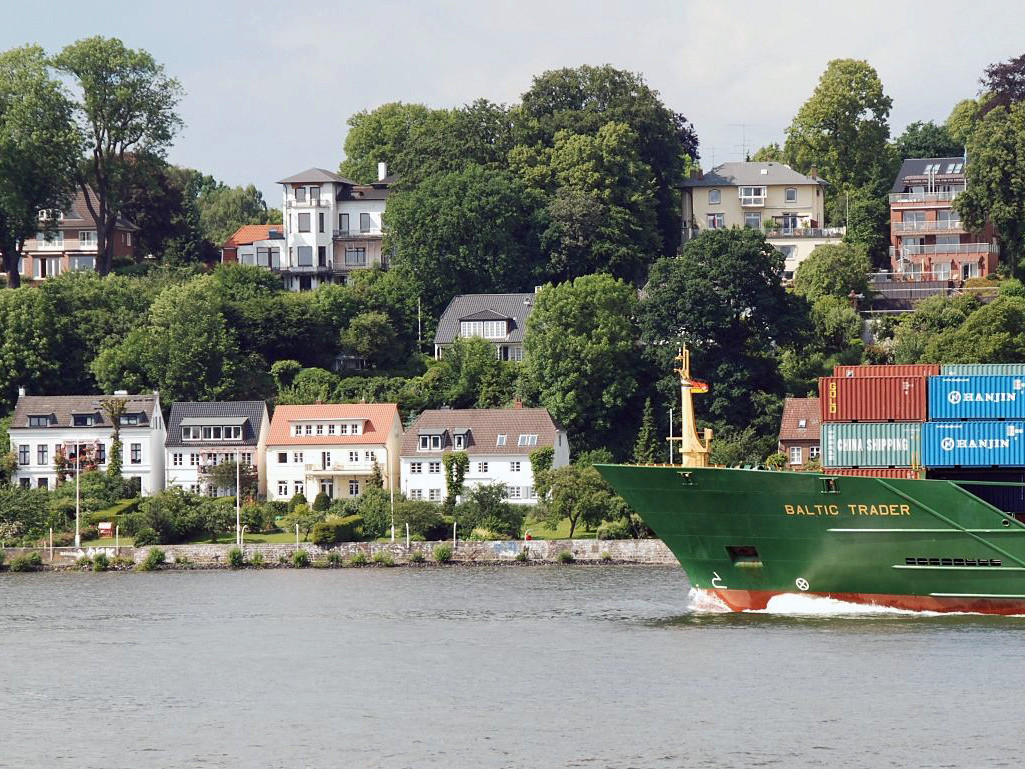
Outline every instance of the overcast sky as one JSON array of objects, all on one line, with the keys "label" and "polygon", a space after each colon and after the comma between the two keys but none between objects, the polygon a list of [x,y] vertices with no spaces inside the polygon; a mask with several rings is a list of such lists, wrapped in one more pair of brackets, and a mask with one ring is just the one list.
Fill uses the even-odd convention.
[{"label": "overcast sky", "polygon": [[894,104],[890,120],[894,134],[914,120],[944,120],[957,100],[976,94],[983,67],[1025,52],[1025,9],[1019,0],[933,0],[927,4],[872,0],[808,2],[784,11],[785,4],[721,0],[543,1],[401,0],[287,2],[256,0],[109,0],[30,2],[3,1],[0,50],[33,41],[54,52],[72,40],[97,34],[120,37],[128,46],[147,49],[187,91],[180,111],[187,125],[169,155],[172,162],[200,169],[230,184],[256,183],[272,205],[280,205],[278,179],[315,165],[334,170],[340,161],[348,116],[396,99],[441,107],[460,105],[481,97],[505,103],[516,101],[535,75],[549,68],[606,63],[643,74],[670,108],[683,113],[697,127],[703,166],[742,158],[745,150],[783,139],[783,130],[814,87],[827,61],[839,57],[865,58],[877,69]]}]

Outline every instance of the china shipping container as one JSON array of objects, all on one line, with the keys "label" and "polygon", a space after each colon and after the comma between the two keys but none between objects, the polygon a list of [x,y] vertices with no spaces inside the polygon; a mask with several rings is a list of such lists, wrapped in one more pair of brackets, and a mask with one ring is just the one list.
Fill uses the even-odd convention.
[{"label": "china shipping container", "polygon": [[945,375],[928,378],[928,414],[930,420],[990,420],[1025,419],[1025,376],[976,376]]},{"label": "china shipping container", "polygon": [[927,422],[922,428],[923,464],[928,468],[963,467],[1025,467],[1025,421],[963,421],[959,422]]},{"label": "china shipping container", "polygon": [[943,364],[940,368],[940,375],[979,376],[1025,376],[1025,363],[998,363],[996,364]]},{"label": "china shipping container", "polygon": [[904,468],[921,465],[921,422],[886,422],[882,423],[866,422],[834,422],[822,424],[820,442],[823,467]]},{"label": "china shipping container", "polygon": [[913,421],[922,422],[926,420],[926,377],[918,376],[892,377],[821,377],[819,387],[821,417],[823,422],[864,422]]},{"label": "china shipping container", "polygon": [[827,475],[871,477],[890,479],[901,479],[916,480],[921,478],[922,471],[910,468],[827,468],[820,474]]},{"label": "china shipping container", "polygon": [[848,378],[898,376],[918,376],[925,377],[941,374],[941,368],[939,364],[869,364],[865,365],[836,365],[832,376]]}]

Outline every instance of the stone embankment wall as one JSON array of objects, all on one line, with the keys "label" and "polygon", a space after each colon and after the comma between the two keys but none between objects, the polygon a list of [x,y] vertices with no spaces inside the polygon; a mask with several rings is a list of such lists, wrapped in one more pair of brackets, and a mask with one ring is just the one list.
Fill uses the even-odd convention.
[{"label": "stone embankment wall", "polygon": [[[452,552],[452,562],[465,564],[514,563],[517,555],[526,548],[529,562],[540,563],[557,562],[561,551],[570,551],[577,562],[612,562],[638,564],[677,564],[676,559],[660,539],[640,540],[570,540],[458,541]],[[412,552],[419,551],[431,562],[434,548],[443,545],[452,546],[452,541],[411,543],[408,548],[404,543],[344,543],[325,548],[303,541],[299,546],[314,560],[324,558],[332,551],[347,559],[360,551],[370,559],[377,552],[388,552],[397,564],[405,563]],[[228,553],[235,545],[214,544],[161,545],[170,566],[180,559],[198,568],[227,567]],[[54,548],[52,553],[47,547],[39,550],[45,565],[60,568],[72,567],[80,557],[103,552],[113,559],[115,547]],[[265,566],[274,566],[283,561],[289,561],[296,548],[295,544],[245,544],[247,561],[256,552],[262,553]],[[139,563],[145,559],[150,547],[122,547],[115,553]],[[7,561],[28,549],[9,548],[4,551]]]}]

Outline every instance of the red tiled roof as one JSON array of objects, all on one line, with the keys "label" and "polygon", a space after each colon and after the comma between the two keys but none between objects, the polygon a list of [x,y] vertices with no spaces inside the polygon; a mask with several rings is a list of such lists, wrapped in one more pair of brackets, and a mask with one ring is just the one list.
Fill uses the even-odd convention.
[{"label": "red tiled roof", "polygon": [[[779,441],[810,440],[820,440],[820,403],[819,398],[786,398],[784,406],[779,434]],[[805,423],[805,427],[799,427],[802,419]]]},{"label": "red tiled roof", "polygon": [[231,248],[241,245],[248,245],[257,241],[269,239],[269,234],[270,230],[283,231],[283,225],[279,224],[258,224],[254,225],[243,225],[224,243],[223,248]]},{"label": "red tiled roof", "polygon": [[[397,405],[392,403],[380,404],[354,404],[280,405],[275,408],[267,440],[267,446],[310,445],[339,445],[382,444],[387,441],[393,424],[398,418]],[[355,435],[310,435],[296,436],[291,434],[290,421],[340,420],[341,419],[365,420],[362,433]]]}]

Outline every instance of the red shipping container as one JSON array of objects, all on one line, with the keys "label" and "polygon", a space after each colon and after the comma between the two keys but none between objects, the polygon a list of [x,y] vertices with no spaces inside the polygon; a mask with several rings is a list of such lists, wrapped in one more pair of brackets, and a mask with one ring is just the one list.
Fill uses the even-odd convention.
[{"label": "red shipping container", "polygon": [[921,471],[907,468],[829,468],[821,471],[821,474],[826,475],[869,477],[900,479],[921,479]]},{"label": "red shipping container", "polygon": [[903,377],[912,376],[936,376],[940,374],[940,364],[870,364],[868,365],[835,365],[833,374],[835,377],[856,378],[868,377],[897,376]]},{"label": "red shipping container", "polygon": [[924,422],[927,418],[927,378],[920,376],[898,377],[851,377],[821,377],[819,389],[822,422],[849,422],[856,421],[877,422],[900,421]]}]

